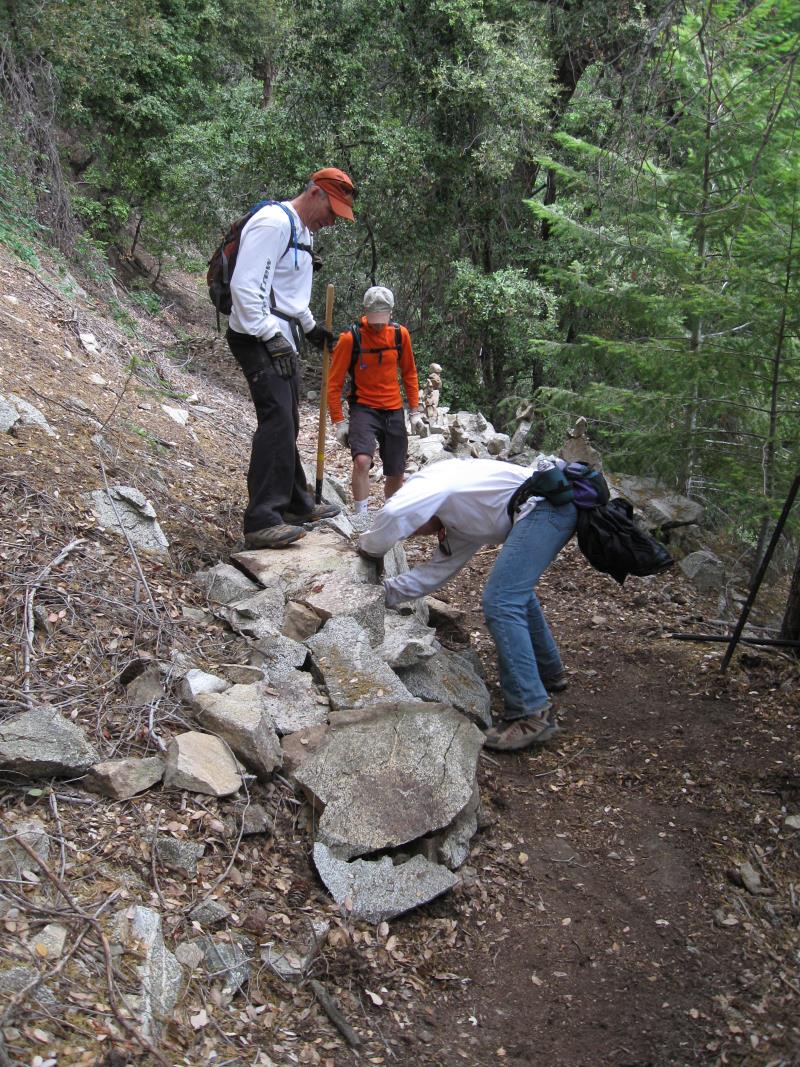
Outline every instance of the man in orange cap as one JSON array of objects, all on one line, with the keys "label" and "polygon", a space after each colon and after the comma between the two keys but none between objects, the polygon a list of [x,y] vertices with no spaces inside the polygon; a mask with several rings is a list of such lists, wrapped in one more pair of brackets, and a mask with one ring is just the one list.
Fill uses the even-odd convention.
[{"label": "man in orange cap", "polygon": [[259,422],[253,438],[248,476],[248,505],[244,517],[244,537],[249,548],[281,548],[305,536],[303,524],[334,515],[340,510],[336,505],[316,504],[308,489],[296,442],[299,429],[299,391],[298,354],[301,334],[317,348],[333,341],[333,335],[323,324],[316,322],[309,308],[313,268],[313,235],[342,218],[353,221],[354,186],[347,173],[329,166],[314,173],[301,193],[292,200],[266,203],[249,220],[242,230],[234,274],[230,283],[232,307],[226,339],[233,354],[246,377]]}]

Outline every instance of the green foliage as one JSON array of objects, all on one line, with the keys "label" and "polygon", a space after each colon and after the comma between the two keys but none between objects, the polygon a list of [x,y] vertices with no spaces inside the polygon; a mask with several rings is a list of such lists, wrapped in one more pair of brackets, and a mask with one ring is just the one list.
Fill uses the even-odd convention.
[{"label": "green foliage", "polygon": [[[167,262],[172,258],[201,269],[223,226],[261,196],[292,197],[315,168],[342,165],[360,186],[356,224],[323,231],[319,243],[325,265],[316,280],[313,306],[318,310],[327,281],[337,283],[336,328],[356,318],[366,286],[386,283],[396,292],[396,315],[411,328],[420,371],[435,360],[443,365],[446,403],[479,408],[500,424],[535,393],[544,405],[538,430],[543,442],[578,412],[591,416],[597,441],[618,467],[660,474],[677,485],[729,494],[743,515],[758,495],[767,511],[781,497],[798,441],[798,183],[797,32],[790,0],[690,2],[679,8],[659,0],[584,0],[558,5],[519,0],[338,0],[126,0],[38,0],[36,5],[13,3],[13,20],[0,13],[0,32],[18,59],[58,82],[58,121],[80,190],[71,203],[84,228],[78,253],[83,268],[99,272],[102,249],[135,238]],[[31,257],[42,234],[34,220],[50,192],[29,122],[13,144],[1,121],[0,241]],[[132,298],[152,315],[160,310],[154,293],[142,290]],[[120,305],[115,311],[124,329],[135,331],[135,318]]]},{"label": "green foliage", "polygon": [[[570,134],[555,137],[563,196],[557,205],[530,200],[529,207],[555,234],[554,254],[546,275],[563,295],[567,344],[537,346],[542,358],[559,363],[559,385],[540,393],[549,410],[585,414],[597,420],[595,433],[613,465],[662,475],[675,484],[709,495],[724,492],[729,509],[754,526],[782,503],[800,440],[797,350],[800,321],[797,301],[800,149],[800,119],[793,85],[799,41],[786,4],[768,1],[729,17],[723,4],[690,12],[647,82],[648,94],[658,85],[657,107],[637,103],[603,144]],[[583,104],[582,126],[596,97],[596,85]]]}]

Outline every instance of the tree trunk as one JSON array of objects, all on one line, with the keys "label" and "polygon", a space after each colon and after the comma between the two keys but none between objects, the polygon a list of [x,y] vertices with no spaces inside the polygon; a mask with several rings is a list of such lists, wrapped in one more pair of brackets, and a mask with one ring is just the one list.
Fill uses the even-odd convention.
[{"label": "tree trunk", "polygon": [[[780,637],[785,640],[800,641],[800,551],[798,555],[790,588],[785,615],[783,619]],[[800,647],[789,650],[800,659]]]}]

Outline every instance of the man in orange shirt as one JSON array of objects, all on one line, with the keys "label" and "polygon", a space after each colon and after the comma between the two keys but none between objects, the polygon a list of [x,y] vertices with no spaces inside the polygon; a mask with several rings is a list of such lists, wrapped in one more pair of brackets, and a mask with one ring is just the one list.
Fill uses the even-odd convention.
[{"label": "man in orange shirt", "polygon": [[[389,321],[395,301],[391,290],[381,286],[368,288],[364,296],[364,313],[359,322],[342,333],[333,352],[328,387],[328,405],[338,442],[344,447],[349,446],[353,460],[352,487],[355,526],[360,529],[366,528],[370,473],[376,446],[379,450],[385,475],[384,495],[387,500],[403,483],[407,451],[407,432],[398,376],[399,370],[409,406],[412,431],[417,432],[423,423],[418,409],[419,399],[418,379],[409,333],[405,326]],[[342,406],[342,389],[348,373],[352,382],[348,398],[349,418],[344,417]]]}]

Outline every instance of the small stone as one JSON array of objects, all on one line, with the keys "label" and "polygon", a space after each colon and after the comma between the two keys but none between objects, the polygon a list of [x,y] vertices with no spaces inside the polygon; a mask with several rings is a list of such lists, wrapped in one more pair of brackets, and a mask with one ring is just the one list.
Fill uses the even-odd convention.
[{"label": "small stone", "polygon": [[205,854],[205,846],[200,843],[180,840],[169,837],[158,837],[155,843],[155,852],[157,860],[165,866],[184,872],[192,877],[196,876],[198,860]]},{"label": "small stone", "polygon": [[202,962],[205,956],[203,949],[197,944],[193,942],[185,942],[178,945],[175,950],[175,957],[181,965],[193,970],[197,968]]},{"label": "small stone", "polygon": [[37,957],[49,959],[58,959],[61,955],[69,932],[65,927],[55,923],[49,923],[38,934],[30,939],[29,944],[30,949]]},{"label": "small stone", "polygon": [[230,683],[216,675],[194,668],[188,671],[181,680],[179,687],[179,693],[182,699],[188,703],[192,703],[200,694],[220,693],[230,688]]},{"label": "small stone", "polygon": [[222,902],[213,899],[202,902],[190,910],[189,917],[204,926],[211,926],[222,922],[229,918],[231,914],[230,908]]}]

